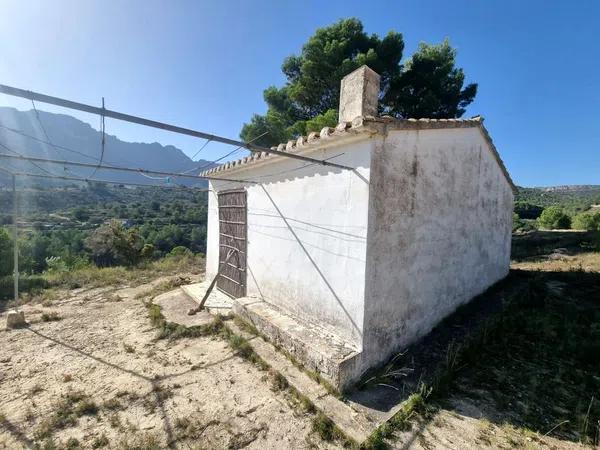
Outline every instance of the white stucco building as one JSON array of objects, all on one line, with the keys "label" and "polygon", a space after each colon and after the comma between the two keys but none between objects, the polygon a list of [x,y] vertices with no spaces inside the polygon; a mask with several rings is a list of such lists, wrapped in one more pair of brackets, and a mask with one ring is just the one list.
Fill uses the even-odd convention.
[{"label": "white stucco building", "polygon": [[514,186],[480,118],[439,120],[403,120],[376,116],[380,77],[365,66],[345,77],[342,86],[339,125],[281,145],[277,149],[349,166],[355,170],[339,169],[263,153],[226,164],[204,173],[213,177],[248,180],[248,182],[210,181],[206,278],[212,278],[223,267],[216,286],[236,298],[233,311],[254,323],[264,334],[286,348],[311,369],[318,371],[338,388],[346,388],[370,367],[379,364],[429,331],[446,316],[508,274]]}]

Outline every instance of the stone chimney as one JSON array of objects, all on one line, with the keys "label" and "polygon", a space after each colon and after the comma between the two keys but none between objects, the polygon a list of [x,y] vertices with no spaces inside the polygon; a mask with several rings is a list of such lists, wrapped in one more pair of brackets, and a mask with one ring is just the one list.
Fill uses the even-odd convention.
[{"label": "stone chimney", "polygon": [[339,112],[339,122],[350,122],[357,117],[362,116],[377,116],[378,108],[378,101],[380,86],[380,75],[375,72],[367,66],[364,65],[344,77],[341,81],[340,101]]}]

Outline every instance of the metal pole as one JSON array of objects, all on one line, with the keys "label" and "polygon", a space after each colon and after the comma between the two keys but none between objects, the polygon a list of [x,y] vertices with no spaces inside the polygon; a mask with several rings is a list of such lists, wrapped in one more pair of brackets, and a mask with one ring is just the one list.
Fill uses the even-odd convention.
[{"label": "metal pole", "polygon": [[93,106],[34,92],[0,84],[0,93],[64,107],[128,122],[191,136],[206,139],[230,145],[243,147],[252,152],[263,152],[333,167],[349,170],[353,170],[353,167],[343,165],[296,154],[272,149],[245,142],[235,140],[215,135],[168,124]]},{"label": "metal pole", "polygon": [[13,228],[14,250],[14,294],[15,308],[18,312],[19,308],[19,273],[18,246],[18,228],[17,224],[18,214],[18,206],[16,184],[16,176],[14,175],[12,176],[13,186]]},{"label": "metal pole", "polygon": [[[72,161],[50,159],[26,156],[19,154],[12,155],[3,153],[0,153],[0,158],[21,160],[25,161],[40,162],[65,166],[97,168],[110,171],[119,171],[155,175],[163,177],[183,178],[187,179],[202,180],[230,181],[240,183],[250,183],[259,184],[252,181],[240,179],[235,179],[196,175],[189,175],[180,173],[151,170],[110,165],[102,165]],[[79,181],[96,181],[94,180],[81,177]],[[0,143],[0,147],[5,148],[10,151],[15,151]],[[124,181],[122,184],[126,184]]]},{"label": "metal pole", "polygon": [[71,181],[86,182],[101,183],[117,185],[132,186],[148,187],[170,189],[187,189],[199,192],[208,192],[209,188],[200,188],[193,186],[174,184],[168,186],[145,183],[138,183],[126,181],[116,181],[94,178],[93,180],[86,178],[81,178],[70,176],[49,175],[23,172],[17,172],[14,174],[23,177],[27,177],[51,179]]},{"label": "metal pole", "polygon": [[211,293],[219,277],[224,266],[227,264],[234,253],[239,252],[239,250],[235,249],[231,249],[228,253],[227,257],[226,257],[225,261],[221,262],[217,273],[210,284],[201,301],[197,307],[188,310],[188,315],[194,315],[198,312],[201,311],[204,305]]}]

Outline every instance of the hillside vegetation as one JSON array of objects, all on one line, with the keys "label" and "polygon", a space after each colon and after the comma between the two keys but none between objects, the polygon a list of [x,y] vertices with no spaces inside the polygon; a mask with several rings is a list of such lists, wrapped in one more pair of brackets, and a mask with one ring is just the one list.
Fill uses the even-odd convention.
[{"label": "hillside vegetation", "polygon": [[[207,193],[199,189],[111,186],[100,183],[89,183],[85,185],[67,185],[60,187],[30,186],[19,191],[19,236],[21,287],[24,291],[47,284],[44,274],[66,272],[97,267],[141,267],[171,254],[203,254],[206,248]],[[517,233],[537,229],[559,229],[572,228],[591,231],[600,229],[600,197],[600,185],[550,188],[520,188],[516,196],[514,228]],[[9,189],[0,190],[0,252],[2,259],[0,266],[0,297],[7,298],[11,293],[12,253],[12,233],[8,228],[12,222],[13,196]]]},{"label": "hillside vegetation", "polygon": [[600,186],[594,185],[582,185],[580,186],[561,186],[542,188],[529,188],[519,187],[515,199],[514,231],[526,231],[534,229],[572,229],[592,231],[600,229]]},{"label": "hillside vegetation", "polygon": [[[43,277],[50,273],[71,272],[76,270],[110,266],[141,267],[169,255],[204,254],[206,246],[206,223],[207,193],[199,190],[167,188],[129,188],[122,186],[108,186],[96,183],[85,187],[72,186],[42,190],[30,189],[19,191],[18,200],[20,213],[18,222],[21,282],[21,288],[25,290],[46,285],[47,280]],[[4,189],[0,194],[0,254],[2,258],[0,265],[0,298],[9,296],[11,291],[13,233],[8,227],[12,222],[12,192]]]}]

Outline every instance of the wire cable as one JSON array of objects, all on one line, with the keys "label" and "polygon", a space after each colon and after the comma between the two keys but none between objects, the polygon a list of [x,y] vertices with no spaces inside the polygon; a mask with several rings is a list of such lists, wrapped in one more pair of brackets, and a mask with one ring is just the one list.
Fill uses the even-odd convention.
[{"label": "wire cable", "polygon": [[57,147],[56,148],[50,139],[48,134],[41,120],[40,116],[33,99],[31,99],[32,106],[38,123],[47,141],[48,145],[49,145],[56,149],[63,158],[64,158],[64,156]]},{"label": "wire cable", "polygon": [[[29,163],[48,175],[57,175],[53,173],[52,172],[45,169],[39,165],[32,161],[29,161]],[[12,149],[0,142],[0,147],[1,147],[17,155],[22,158],[26,157],[22,154]]]},{"label": "wire cable", "polygon": [[303,155],[291,152],[270,148],[228,138],[161,122],[110,110],[106,110],[77,102],[34,92],[0,84],[0,93],[28,99],[32,100],[36,99],[42,102],[98,115],[104,115],[111,118],[190,136],[217,141],[229,145],[243,147],[254,153],[264,152],[289,158],[318,163],[322,165],[335,167],[346,170],[356,170],[352,167],[316,159]]},{"label": "wire cable", "polygon": [[[63,159],[65,157],[64,156],[60,150],[55,146],[54,145],[50,139],[45,127],[44,126],[40,116],[33,99],[31,99],[32,106],[38,123],[43,133],[46,138],[48,144],[56,150]],[[63,166],[63,169],[66,173],[67,169],[66,166]],[[47,170],[41,169],[48,173],[51,173],[47,171],[45,171]],[[36,165],[36,167],[40,168],[42,167],[40,167]],[[77,174],[73,174],[73,175],[78,176]]]},{"label": "wire cable", "polygon": [[[246,148],[243,146],[238,146],[237,148],[218,159],[210,162],[204,165],[197,168],[195,169],[198,170],[202,170],[202,169],[210,167],[220,161],[235,153],[243,148]],[[249,144],[266,135],[269,132],[265,132],[258,136],[257,136],[247,143],[245,144]]]},{"label": "wire cable", "polygon": [[[162,176],[177,177],[197,180],[216,180],[253,183],[249,180],[221,178],[201,175],[187,175],[178,173],[145,169],[120,166],[105,166],[103,165],[99,168],[117,171],[132,172],[150,174]],[[94,164],[62,160],[58,160],[24,156],[0,143],[4,147],[17,154],[19,156],[8,155],[10,154],[0,153],[0,158],[17,159],[27,161],[48,163],[62,165],[70,165],[78,167],[95,167]]]},{"label": "wire cable", "polygon": [[[100,160],[96,157],[92,156],[68,147],[56,144],[33,136],[21,130],[6,126],[0,123],[0,128],[5,129],[11,132],[35,141],[79,155],[95,162]],[[201,168],[216,164],[228,155],[225,156],[214,161],[210,161],[205,165],[192,168],[179,173],[183,175],[202,169]],[[119,163],[104,158],[103,163],[107,165],[118,165]],[[123,162],[131,165],[135,164],[123,158]],[[203,149],[211,141],[207,140],[203,146]],[[193,156],[196,156],[202,148]],[[259,137],[265,136],[265,133]],[[236,151],[241,149],[239,147]]]},{"label": "wire cable", "polygon": [[193,161],[196,156],[211,142],[211,139],[207,139],[206,141],[201,147],[190,159]]},{"label": "wire cable", "polygon": [[[298,171],[317,164],[318,163],[308,163],[301,166],[277,172],[273,172],[263,175],[248,178],[247,181],[253,182],[258,184],[262,184],[259,180],[275,176],[293,172]],[[335,158],[340,157],[346,153],[340,153],[327,158],[323,161],[328,161]],[[221,187],[225,188],[233,184],[240,184],[237,182],[228,182]]]},{"label": "wire cable", "polygon": [[208,192],[209,188],[202,188],[173,183],[171,186],[154,185],[145,183],[126,182],[96,179],[92,180],[88,179],[84,179],[66,176],[37,174],[17,171],[13,174],[16,176],[21,176],[41,178],[62,180],[83,182],[92,183],[103,183],[116,185],[131,186],[147,187],[169,189],[175,189],[179,188],[184,189],[191,189],[202,192]]},{"label": "wire cable", "polygon": [[[93,178],[93,176],[97,173],[98,169],[102,164],[104,158],[105,148],[105,117],[103,113],[101,116],[101,121],[100,125],[101,129],[101,153],[98,165],[96,167],[88,178]],[[104,97],[102,97],[102,110],[104,113],[105,109]]]},{"label": "wire cable", "polygon": [[[201,147],[190,159],[193,161],[196,156],[211,142],[211,139],[207,139],[206,141]],[[194,171],[198,169],[194,168],[192,168],[185,171],[181,172],[181,174],[186,174]]]}]

